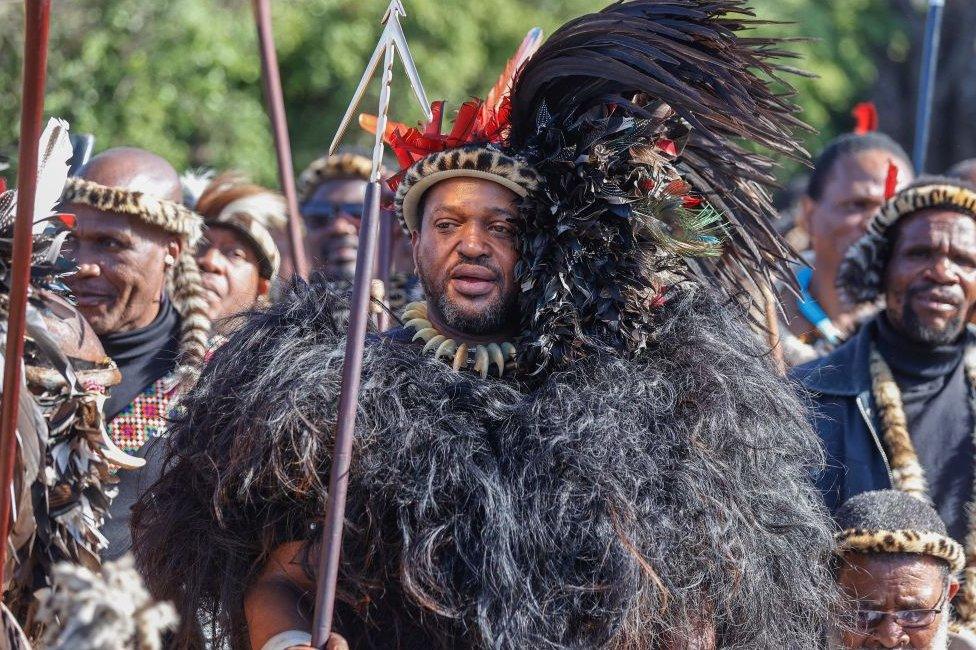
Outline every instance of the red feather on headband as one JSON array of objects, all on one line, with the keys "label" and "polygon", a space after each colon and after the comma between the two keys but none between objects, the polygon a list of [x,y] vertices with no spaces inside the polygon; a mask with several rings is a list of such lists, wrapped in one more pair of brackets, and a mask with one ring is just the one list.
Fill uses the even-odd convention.
[{"label": "red feather on headband", "polygon": [[885,200],[890,199],[896,192],[898,181],[898,168],[891,159],[889,160],[885,184],[884,196]]},{"label": "red feather on headband", "polygon": [[856,124],[853,132],[856,134],[864,134],[878,130],[878,115],[876,107],[873,102],[860,102],[853,108],[852,113],[856,120]]}]

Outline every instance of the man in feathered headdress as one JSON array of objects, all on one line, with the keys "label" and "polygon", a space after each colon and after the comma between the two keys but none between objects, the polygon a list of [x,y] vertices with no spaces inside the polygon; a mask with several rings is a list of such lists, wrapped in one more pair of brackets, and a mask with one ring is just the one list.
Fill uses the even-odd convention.
[{"label": "man in feathered headdress", "polygon": [[[395,179],[397,215],[408,232],[427,301],[408,306],[402,327],[375,336],[366,350],[339,581],[336,628],[355,647],[548,648],[817,647],[835,591],[828,567],[832,544],[828,519],[807,476],[821,456],[799,400],[774,374],[763,345],[744,323],[745,307],[728,299],[743,280],[786,266],[788,255],[767,222],[771,163],[741,141],[795,154],[793,105],[766,84],[777,71],[772,40],[737,36],[749,23],[740,0],[673,2],[636,0],[581,17],[560,29],[532,55],[540,36],[534,31],[486,101],[464,104],[449,134],[439,129],[444,104],[434,104],[435,122],[419,130],[393,124],[386,135],[406,170]],[[175,425],[170,469],[136,508],[137,554],[155,597],[175,600],[184,622],[177,646],[201,647],[204,639],[269,650],[309,644],[309,610],[336,412],[345,337],[332,296],[299,286],[294,295],[248,321],[213,357]]]},{"label": "man in feathered headdress", "polygon": [[167,415],[181,388],[193,382],[203,360],[210,332],[203,287],[193,252],[203,230],[202,218],[182,204],[182,188],[178,174],[164,159],[144,150],[118,147],[95,156],[67,183],[62,198],[65,210],[77,216],[73,234],[78,271],[69,281],[80,310],[121,372],[121,383],[112,389],[104,407],[111,439],[124,451],[149,460],[143,469],[120,475],[119,495],[112,506],[104,531],[110,545],[105,555],[114,560],[130,548],[129,518],[131,506],[158,474]]},{"label": "man in feathered headdress", "polygon": [[789,366],[796,366],[827,354],[852,335],[861,324],[872,317],[877,308],[872,304],[856,309],[843,301],[836,286],[837,274],[846,248],[864,234],[870,220],[886,198],[886,192],[893,192],[911,182],[914,176],[909,157],[899,145],[885,134],[872,131],[865,133],[847,133],[831,141],[817,158],[801,201],[797,222],[810,236],[811,266],[798,270],[799,297],[788,289],[784,292],[783,306],[788,320],[781,328],[785,360]]},{"label": "man in feathered headdress", "polygon": [[[26,325],[23,388],[20,395],[14,480],[10,487],[14,511],[7,543],[11,550],[4,568],[3,639],[13,647],[21,625],[31,638],[56,632],[61,622],[38,619],[36,596],[53,583],[58,562],[97,570],[107,542],[101,530],[116,491],[113,473],[137,470],[144,461],[122,453],[107,434],[103,409],[107,392],[119,382],[120,374],[89,325],[73,305],[65,282],[76,269],[62,249],[74,217],[50,212],[59,201],[67,174],[71,150],[67,122],[52,118],[41,136]],[[7,333],[8,301],[12,286],[13,236],[17,191],[0,191],[0,331]]]}]

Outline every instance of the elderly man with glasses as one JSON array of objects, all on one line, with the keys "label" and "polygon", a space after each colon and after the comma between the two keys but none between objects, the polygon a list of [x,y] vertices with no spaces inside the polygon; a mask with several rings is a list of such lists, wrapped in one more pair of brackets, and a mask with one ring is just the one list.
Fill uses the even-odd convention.
[{"label": "elderly man with glasses", "polygon": [[916,650],[959,650],[976,648],[976,634],[952,623],[950,603],[960,587],[958,577],[964,565],[964,554],[960,544],[948,536],[945,525],[933,508],[919,498],[894,490],[881,490],[862,493],[848,500],[835,515],[842,530],[837,535],[837,560],[835,576],[849,603],[831,638],[830,648],[910,648]]}]

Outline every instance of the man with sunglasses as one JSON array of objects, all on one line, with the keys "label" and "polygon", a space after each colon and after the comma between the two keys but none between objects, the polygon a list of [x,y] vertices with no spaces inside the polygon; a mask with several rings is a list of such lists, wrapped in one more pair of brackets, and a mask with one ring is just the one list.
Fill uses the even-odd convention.
[{"label": "man with sunglasses", "polygon": [[950,602],[960,588],[958,577],[964,565],[964,554],[961,545],[948,536],[945,525],[935,510],[921,499],[896,490],[882,490],[862,493],[848,500],[837,513],[837,520],[842,529],[837,535],[837,560],[835,574],[850,606],[831,638],[830,648],[911,648],[917,650],[959,650],[976,647],[976,637],[969,631],[954,625],[950,631]]},{"label": "man with sunglasses", "polygon": [[[366,196],[366,189],[372,165],[370,158],[356,153],[342,153],[316,159],[300,175],[298,185],[300,208],[306,229],[306,244],[313,268],[322,272],[331,280],[351,280],[354,276],[358,245],[359,228]],[[395,293],[408,276],[416,284],[412,271],[413,267],[409,244],[396,227],[392,228],[393,246],[391,262],[391,282],[394,286],[387,289]]]}]

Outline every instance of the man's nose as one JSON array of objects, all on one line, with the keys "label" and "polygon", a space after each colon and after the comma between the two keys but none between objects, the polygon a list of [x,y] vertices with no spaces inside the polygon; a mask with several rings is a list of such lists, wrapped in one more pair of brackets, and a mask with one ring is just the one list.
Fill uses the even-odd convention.
[{"label": "man's nose", "polygon": [[884,620],[880,622],[873,632],[872,637],[879,643],[881,648],[895,648],[907,646],[912,641],[906,632],[897,624],[892,616],[886,616]]},{"label": "man's nose", "polygon": [[212,273],[220,273],[224,270],[223,257],[214,247],[208,247],[203,254],[198,256],[197,263],[201,270]]},{"label": "man's nose", "polygon": [[485,235],[480,228],[468,228],[463,233],[458,249],[459,253],[468,258],[477,258],[487,254],[488,248],[486,244]]},{"label": "man's nose", "polygon": [[75,279],[84,279],[98,277],[101,273],[101,269],[98,264],[90,262],[80,262],[78,265],[78,269],[75,275]]},{"label": "man's nose", "polygon": [[957,266],[945,255],[940,255],[935,262],[929,269],[928,275],[931,280],[941,284],[950,284],[954,283],[958,280],[959,270]]},{"label": "man's nose", "polygon": [[357,235],[359,231],[359,226],[360,220],[341,211],[332,221],[328,229],[330,234]]}]

